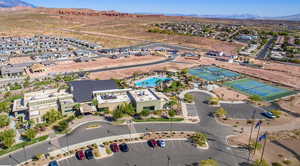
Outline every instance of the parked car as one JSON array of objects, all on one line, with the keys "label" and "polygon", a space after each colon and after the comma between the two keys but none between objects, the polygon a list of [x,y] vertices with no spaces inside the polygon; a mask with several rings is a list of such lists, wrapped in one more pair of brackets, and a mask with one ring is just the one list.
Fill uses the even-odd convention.
[{"label": "parked car", "polygon": [[148,141],[148,145],[153,148],[154,148],[158,145],[157,144],[156,140],[152,139]]},{"label": "parked car", "polygon": [[121,151],[120,150],[118,144],[114,143],[110,145],[111,150],[116,153],[117,152]]},{"label": "parked car", "polygon": [[119,145],[120,150],[123,152],[128,152],[129,150],[129,148],[127,144],[125,143],[123,143]]},{"label": "parked car", "polygon": [[165,148],[166,146],[166,142],[163,140],[157,140],[157,145],[162,148]]},{"label": "parked car", "polygon": [[85,155],[83,151],[81,150],[82,151],[77,151],[76,154],[77,159],[80,160],[84,160],[85,159]]},{"label": "parked car", "polygon": [[85,155],[86,159],[88,159],[89,160],[94,158],[93,152],[92,149],[89,149],[85,151]]},{"label": "parked car", "polygon": [[56,160],[49,162],[48,166],[49,165],[50,166],[59,166],[58,162]]},{"label": "parked car", "polygon": [[274,116],[272,112],[264,112],[261,114],[268,118],[272,119],[276,118],[275,114]]}]

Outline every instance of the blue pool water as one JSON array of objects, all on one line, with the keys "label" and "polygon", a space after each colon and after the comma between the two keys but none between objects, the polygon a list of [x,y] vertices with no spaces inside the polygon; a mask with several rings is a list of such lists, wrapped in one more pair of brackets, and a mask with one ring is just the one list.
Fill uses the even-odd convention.
[{"label": "blue pool water", "polygon": [[135,82],[135,86],[138,87],[142,87],[147,88],[159,86],[157,85],[161,82],[172,80],[171,78],[163,77],[151,77],[151,78],[141,81]]}]

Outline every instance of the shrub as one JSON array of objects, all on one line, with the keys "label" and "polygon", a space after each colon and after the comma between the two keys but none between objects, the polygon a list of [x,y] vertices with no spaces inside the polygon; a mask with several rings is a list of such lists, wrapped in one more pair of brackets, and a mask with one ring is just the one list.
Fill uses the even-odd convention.
[{"label": "shrub", "polygon": [[0,115],[0,128],[5,127],[9,125],[10,121],[7,115]]},{"label": "shrub", "polygon": [[262,98],[261,97],[257,95],[252,95],[254,96],[250,96],[249,99],[253,101],[262,101]]},{"label": "shrub", "polygon": [[268,162],[266,160],[262,160],[262,162],[259,161],[261,160],[256,160],[255,162],[250,165],[251,166],[269,166]]},{"label": "shrub", "polygon": [[275,162],[271,164],[273,165],[271,166],[281,166],[283,165],[277,162]]},{"label": "shrub", "polygon": [[144,111],[140,112],[140,115],[144,117],[146,117],[150,115],[150,111],[148,110],[142,110]]},{"label": "shrub", "polygon": [[271,110],[270,112],[275,116],[278,118],[281,116],[282,112],[279,110]]},{"label": "shrub", "polygon": [[215,113],[216,116],[219,117],[225,117],[228,113],[225,109],[221,107],[221,108],[218,109]]},{"label": "shrub", "polygon": [[289,165],[293,162],[290,160],[283,160],[282,162],[286,165]]},{"label": "shrub", "polygon": [[204,134],[199,132],[195,134],[191,137],[191,138],[193,142],[200,146],[202,146],[206,145],[207,141],[207,136]]},{"label": "shrub", "polygon": [[106,153],[108,154],[112,154],[112,152],[110,148],[106,147]]},{"label": "shrub", "polygon": [[211,97],[213,98],[209,98],[208,100],[208,104],[211,105],[218,105],[219,103],[219,99],[217,98]]},{"label": "shrub", "polygon": [[194,99],[194,98],[190,93],[189,95],[188,93],[184,95],[184,101],[188,103],[192,103]]},{"label": "shrub", "polygon": [[200,162],[201,166],[219,166],[219,164],[216,160],[210,159],[206,160],[201,160]]}]

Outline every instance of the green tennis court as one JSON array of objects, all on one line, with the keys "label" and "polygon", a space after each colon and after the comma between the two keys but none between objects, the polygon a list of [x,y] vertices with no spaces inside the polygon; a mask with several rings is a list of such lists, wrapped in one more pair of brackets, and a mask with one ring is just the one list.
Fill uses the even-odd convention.
[{"label": "green tennis court", "polygon": [[283,97],[295,94],[295,92],[287,89],[285,88],[269,85],[267,84],[253,79],[245,78],[246,79],[242,79],[233,81],[225,82],[224,85],[225,85],[241,92],[247,94],[251,96],[253,95],[260,96],[263,100],[270,101]]},{"label": "green tennis court", "polygon": [[241,75],[235,72],[232,72],[232,71],[217,67],[213,66],[203,66],[203,67],[192,69],[189,70],[189,73],[198,77],[204,79],[208,81],[218,81],[225,80],[229,78],[235,78],[240,76]]}]

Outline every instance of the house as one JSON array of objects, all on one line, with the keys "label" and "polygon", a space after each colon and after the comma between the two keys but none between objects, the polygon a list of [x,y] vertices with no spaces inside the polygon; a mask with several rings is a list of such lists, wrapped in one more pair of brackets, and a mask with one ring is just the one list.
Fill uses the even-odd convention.
[{"label": "house", "polygon": [[30,67],[30,71],[33,73],[43,72],[47,70],[46,69],[44,65],[42,64],[34,64]]},{"label": "house", "polygon": [[214,51],[209,51],[205,54],[208,56],[223,56],[224,54],[224,52]]},{"label": "house", "polygon": [[34,92],[24,94],[23,98],[15,100],[13,105],[13,109],[12,112],[16,118],[21,117],[24,119],[28,120],[32,120],[36,123],[42,123],[43,121],[43,115],[44,115],[49,111],[53,109],[56,110],[61,111],[62,115],[73,114],[74,112],[73,108],[75,104],[76,104],[73,99],[73,95],[64,90],[52,89],[48,89],[46,90]]}]

